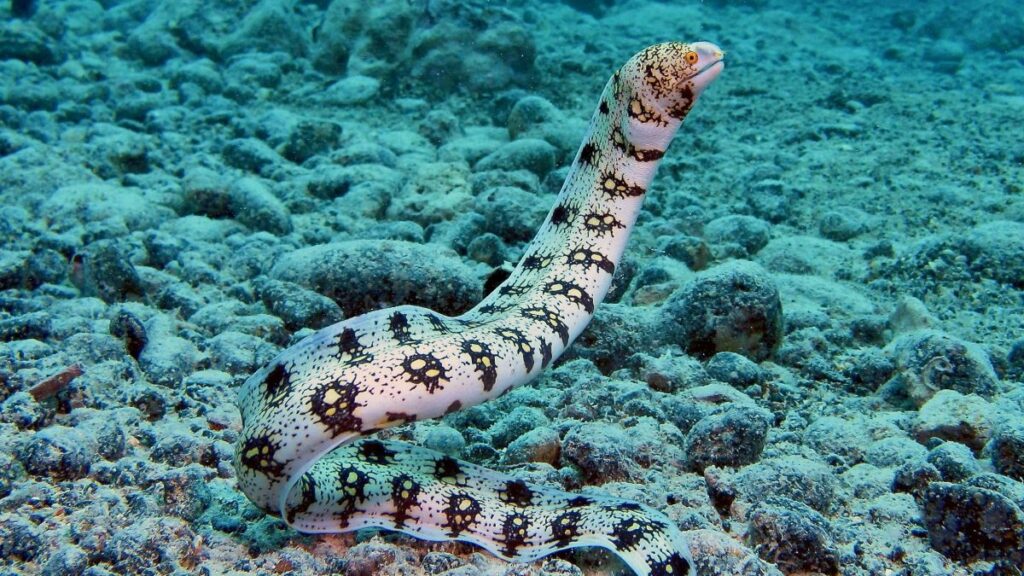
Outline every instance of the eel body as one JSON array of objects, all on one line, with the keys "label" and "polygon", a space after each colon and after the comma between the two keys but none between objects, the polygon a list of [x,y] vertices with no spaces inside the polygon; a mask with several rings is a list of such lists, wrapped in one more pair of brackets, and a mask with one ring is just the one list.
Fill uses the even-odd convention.
[{"label": "eel body", "polygon": [[510,277],[471,310],[456,318],[406,305],[367,313],[323,329],[284,351],[245,382],[239,395],[243,424],[234,459],[239,486],[249,499],[301,532],[324,533],[375,527],[400,531],[428,540],[459,540],[476,544],[505,559],[525,562],[568,548],[596,545],[613,551],[640,576],[693,575],[693,562],[685,536],[666,516],[645,506],[608,497],[582,496],[527,483],[510,476],[408,444],[364,437],[389,426],[436,417],[495,398],[511,388],[534,379],[569,346],[582,331],[606,293],[656,169],[676,131],[702,91],[723,69],[723,52],[712,43],[661,43],[637,53],[608,81],[588,131],[555,204]]}]

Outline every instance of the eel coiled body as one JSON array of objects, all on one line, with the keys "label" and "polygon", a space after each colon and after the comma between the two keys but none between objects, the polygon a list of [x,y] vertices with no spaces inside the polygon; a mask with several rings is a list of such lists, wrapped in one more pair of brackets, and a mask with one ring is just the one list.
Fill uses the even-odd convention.
[{"label": "eel coiled body", "polygon": [[636,54],[608,81],[586,136],[552,210],[509,278],[471,310],[455,318],[409,305],[370,312],[323,329],[287,349],[245,382],[239,395],[243,426],[236,449],[235,464],[239,486],[249,499],[301,532],[324,533],[375,527],[401,531],[426,540],[465,540],[512,561],[528,561],[568,548],[599,545],[614,552],[639,575],[693,575],[693,564],[686,538],[666,516],[645,506],[612,498],[575,495],[530,483],[406,443],[361,438],[389,426],[436,417],[486,401],[538,376],[582,332],[605,295],[660,159],[697,97],[722,69],[723,52],[712,43],[658,44]]}]

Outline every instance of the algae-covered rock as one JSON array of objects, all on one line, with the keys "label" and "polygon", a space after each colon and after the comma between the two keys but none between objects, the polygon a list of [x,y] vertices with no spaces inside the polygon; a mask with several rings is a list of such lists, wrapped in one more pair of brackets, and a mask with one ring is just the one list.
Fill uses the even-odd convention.
[{"label": "algae-covered rock", "polygon": [[378,309],[403,304],[423,306],[445,314],[456,314],[465,311],[480,299],[481,283],[453,252],[433,245],[429,246],[400,241],[379,241],[357,240],[302,248],[282,257],[270,271],[272,278],[296,283],[331,298],[340,305],[346,316],[352,316]]}]

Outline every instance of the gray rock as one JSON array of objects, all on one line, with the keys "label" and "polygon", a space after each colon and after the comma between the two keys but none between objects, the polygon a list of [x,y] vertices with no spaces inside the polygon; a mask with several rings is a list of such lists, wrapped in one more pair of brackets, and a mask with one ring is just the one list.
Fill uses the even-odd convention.
[{"label": "gray rock", "polygon": [[753,505],[748,515],[750,530],[749,534],[750,542],[764,559],[773,563],[786,573],[801,572],[811,572],[829,574],[839,574],[840,552],[831,534],[831,525],[825,517],[803,503],[782,497],[770,497]]},{"label": "gray rock", "polygon": [[480,301],[480,282],[453,252],[442,250],[436,245],[427,246],[398,241],[368,241],[358,240],[302,248],[283,256],[273,267],[270,273],[272,278],[296,283],[330,298],[339,304],[347,317],[400,304],[419,305],[446,314],[459,314]]},{"label": "gray rock", "polygon": [[895,473],[892,488],[893,492],[912,494],[916,500],[921,500],[926,490],[930,484],[941,480],[940,472],[931,464],[921,461],[913,461],[900,466]]},{"label": "gray rock", "polygon": [[139,365],[150,381],[164,386],[175,387],[181,382],[185,375],[189,374],[194,368],[198,358],[198,351],[194,344],[182,338],[168,334],[162,331],[154,333],[152,329],[146,328],[150,335],[150,339],[139,355]]},{"label": "gray rock", "polygon": [[40,576],[68,576],[76,574],[87,574],[86,570],[89,568],[89,558],[87,553],[78,546],[70,543],[63,543],[48,559],[41,569]]},{"label": "gray rock", "polygon": [[58,63],[59,57],[52,47],[56,43],[48,37],[33,23],[7,19],[0,29],[0,60],[15,59],[39,65],[48,65]]},{"label": "gray rock", "polygon": [[72,281],[85,296],[96,296],[109,303],[119,302],[131,298],[141,297],[145,292],[138,273],[131,261],[124,255],[124,248],[115,241],[109,240],[102,240],[92,243],[72,259],[73,271],[71,277]]},{"label": "gray rock", "polygon": [[500,461],[506,465],[513,465],[537,462],[556,465],[559,459],[561,441],[557,431],[549,426],[542,426],[526,432],[509,443]]},{"label": "gray rock", "polygon": [[542,178],[554,168],[556,153],[555,147],[543,140],[531,138],[525,138],[505,144],[476,163],[475,169],[479,171],[494,170],[512,171],[522,169],[527,170]]},{"label": "gray rock", "polygon": [[968,257],[970,269],[985,277],[1009,284],[1019,289],[1024,288],[1024,223],[1013,221],[994,221],[978,225],[969,232],[963,242],[963,253]]},{"label": "gray rock", "polygon": [[549,424],[549,420],[540,409],[526,406],[518,406],[499,420],[488,430],[494,446],[501,449],[517,438],[529,431]]},{"label": "gray rock", "polygon": [[305,119],[296,123],[291,129],[281,149],[282,156],[291,161],[300,164],[312,157],[332,149],[338,144],[342,133],[342,126],[336,122],[318,119]]},{"label": "gray rock", "polygon": [[[770,239],[771,225],[767,222],[759,218],[743,215],[728,215],[712,220],[706,224],[704,230],[704,236],[711,243],[722,247],[725,253],[730,256],[744,258],[754,255],[766,245]],[[730,249],[729,246],[734,246],[739,249]]]},{"label": "gray rock", "polygon": [[868,230],[869,218],[868,214],[858,209],[850,207],[842,207],[824,212],[819,221],[819,231],[826,239],[841,242],[854,238]]},{"label": "gray rock", "polygon": [[340,106],[350,106],[368,103],[375,99],[380,91],[380,81],[373,77],[358,75],[354,75],[339,79],[316,97],[325,104]]},{"label": "gray rock", "polygon": [[998,380],[987,355],[981,347],[944,333],[932,330],[916,330],[899,336],[886,347],[886,351],[895,361],[897,381],[891,384],[899,389],[917,405],[921,406],[940,390],[954,390],[963,394],[976,394],[988,398],[996,392]]},{"label": "gray rock", "polygon": [[752,386],[761,384],[764,378],[764,373],[758,365],[744,356],[733,352],[719,352],[708,361],[705,368],[709,376],[715,379],[729,384],[737,388],[742,389]]},{"label": "gray rock", "polygon": [[78,429],[55,425],[40,430],[22,442],[15,450],[15,455],[27,472],[32,475],[48,477],[58,480],[76,480],[87,475],[93,463],[99,460],[95,441]]},{"label": "gray rock", "polygon": [[661,308],[661,320],[658,332],[664,342],[677,344],[688,353],[701,358],[708,358],[721,351],[736,352],[758,362],[769,358],[782,340],[782,306],[778,291],[770,276],[758,265],[745,261],[735,261],[720,265],[702,273],[695,279],[672,294]]},{"label": "gray rock", "polygon": [[880,439],[870,443],[864,451],[864,460],[868,463],[882,468],[902,466],[909,463],[925,461],[928,451],[925,447],[909,438],[901,436],[895,436]]},{"label": "gray rock", "polygon": [[541,126],[551,123],[558,123],[565,119],[564,114],[553,104],[541,96],[529,95],[518,100],[509,113],[507,127],[510,137],[515,140],[527,134],[534,135]]},{"label": "gray rock", "polygon": [[960,482],[980,472],[981,468],[968,447],[957,442],[947,441],[931,449],[927,457],[927,462],[933,465],[939,472],[943,481],[950,482]]},{"label": "gray rock", "polygon": [[828,514],[835,505],[835,496],[837,489],[837,480],[829,466],[797,456],[786,456],[763,460],[757,465],[743,468],[735,475],[735,485],[745,501],[752,502],[762,501],[766,496],[780,496],[799,501],[824,514]]},{"label": "gray rock", "polygon": [[760,408],[744,406],[734,406],[722,413],[710,415],[697,422],[687,435],[684,445],[689,468],[701,474],[707,466],[732,467],[743,466],[755,462],[760,458],[772,420],[772,414]]},{"label": "gray rock", "polygon": [[1010,422],[997,429],[987,447],[994,468],[999,473],[1017,480],[1024,481],[1024,424]]},{"label": "gray rock", "polygon": [[244,12],[244,18],[234,27],[235,31],[227,37],[222,46],[222,54],[226,56],[247,52],[283,52],[295,57],[303,57],[307,51],[307,35],[302,23],[295,13],[291,3],[286,0],[263,0]]},{"label": "gray rock", "polygon": [[264,230],[273,234],[284,235],[292,231],[291,215],[287,208],[259,179],[247,177],[236,180],[232,183],[229,190],[231,209],[237,221],[256,230]]},{"label": "gray rock", "polygon": [[208,484],[210,473],[207,469],[194,463],[183,467],[170,470],[160,475],[157,480],[163,501],[163,510],[168,514],[179,517],[187,521],[195,521],[209,508],[212,501],[212,494]]},{"label": "gray rock", "polygon": [[338,304],[329,298],[294,283],[270,279],[266,277],[259,277],[252,282],[256,294],[273,314],[281,318],[289,329],[294,331],[305,327],[318,329],[343,320],[344,316]]},{"label": "gray rock", "polygon": [[923,444],[934,438],[965,444],[975,450],[980,450],[991,436],[993,428],[992,416],[995,410],[990,403],[975,395],[965,396],[953,390],[940,390],[918,411],[913,430],[915,438]]},{"label": "gray rock", "polygon": [[932,482],[925,491],[922,506],[925,526],[928,531],[930,544],[937,551],[956,561],[970,562],[977,560],[1005,560],[1024,565],[1024,514],[1018,506],[1001,493],[983,488],[943,482]]},{"label": "gray rock", "polygon": [[596,422],[585,422],[571,428],[562,439],[561,453],[563,462],[570,463],[578,467],[587,482],[599,483],[628,480],[639,476],[639,469],[633,459],[632,442],[627,435],[626,431],[619,426]]},{"label": "gray rock", "polygon": [[455,457],[459,456],[466,444],[465,437],[457,430],[449,426],[441,424],[430,428],[423,440],[423,445],[432,450]]},{"label": "gray rock", "polygon": [[15,559],[30,563],[37,557],[44,547],[44,531],[28,520],[17,515],[5,514],[0,520],[0,557],[7,559]]},{"label": "gray rock", "polygon": [[486,229],[499,236],[504,240],[512,243],[527,241],[534,236],[547,211],[546,203],[540,201],[536,195],[514,187],[502,186],[485,191],[477,197],[476,209],[486,217]]},{"label": "gray rock", "polygon": [[228,141],[224,146],[221,153],[226,163],[233,167],[250,172],[263,175],[269,175],[276,171],[281,163],[282,159],[277,152],[261,141],[253,138],[241,138]]}]

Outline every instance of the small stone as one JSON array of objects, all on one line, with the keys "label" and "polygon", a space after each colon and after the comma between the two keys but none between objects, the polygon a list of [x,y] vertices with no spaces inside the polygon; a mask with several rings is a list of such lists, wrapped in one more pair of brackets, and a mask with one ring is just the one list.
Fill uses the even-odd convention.
[{"label": "small stone", "polygon": [[80,574],[85,575],[86,571],[89,567],[89,558],[87,553],[83,549],[76,545],[69,543],[62,543],[60,547],[51,555],[41,569],[40,576],[68,576]]},{"label": "small stone", "polygon": [[533,237],[547,209],[536,195],[515,187],[502,186],[485,191],[476,198],[476,209],[486,217],[486,229],[509,243],[524,242]]},{"label": "small stone", "polygon": [[726,255],[742,258],[747,258],[757,253],[769,242],[771,234],[771,225],[762,219],[751,216],[741,215],[727,215],[710,221],[705,225],[704,232],[705,238],[717,247],[721,247]]},{"label": "small stone", "polygon": [[707,466],[731,467],[740,467],[757,461],[760,457],[773,419],[771,414],[763,409],[745,406],[734,406],[722,413],[710,415],[697,422],[687,435],[684,445],[689,468],[702,474]]},{"label": "small stone", "polygon": [[538,127],[551,123],[557,123],[565,119],[563,113],[549,101],[542,97],[534,95],[529,95],[517,101],[509,113],[507,127],[511,138],[517,139],[526,134],[535,133]]},{"label": "small stone", "polygon": [[834,500],[837,489],[837,480],[830,466],[797,456],[784,456],[782,457],[762,460],[757,466],[748,466],[740,470],[735,477],[735,484],[744,500],[751,502],[761,501],[767,496],[781,496],[802,502],[822,513],[827,514],[834,506]]},{"label": "small stone", "polygon": [[928,450],[923,446],[909,438],[902,436],[896,436],[881,439],[870,443],[863,454],[865,462],[883,468],[896,467],[911,463],[924,461],[928,454]]},{"label": "small stone", "polygon": [[1020,481],[1024,481],[1024,425],[1017,423],[1009,423],[995,431],[987,448],[992,460],[993,466],[997,472]]},{"label": "small stone", "polygon": [[826,238],[840,243],[853,238],[868,230],[869,215],[858,209],[850,207],[842,207],[837,209],[826,211],[819,221],[819,232]]},{"label": "small stone", "polygon": [[509,443],[502,457],[501,462],[506,465],[515,465],[533,462],[556,465],[559,459],[561,441],[556,430],[547,426],[542,426],[528,431]]},{"label": "small stone", "polygon": [[317,155],[329,151],[338,145],[342,132],[342,126],[338,123],[326,120],[312,119],[304,119],[293,126],[281,150],[281,155],[290,161],[300,164]]},{"label": "small stone", "polygon": [[662,307],[660,333],[665,340],[679,345],[688,353],[701,358],[708,358],[721,351],[736,352],[758,362],[768,359],[779,345],[783,336],[782,307],[778,290],[770,277],[760,266],[748,261],[733,261],[705,271],[694,280],[673,293]]},{"label": "small stone", "polygon": [[466,444],[465,438],[458,430],[446,425],[438,425],[429,429],[423,441],[423,445],[427,448],[451,456],[458,456],[462,451]]},{"label": "small stone", "polygon": [[488,431],[492,440],[492,445],[498,448],[502,448],[529,431],[549,424],[549,419],[540,409],[524,406],[520,406],[515,408],[490,427]]},{"label": "small stone", "polygon": [[143,371],[151,382],[170,387],[176,387],[181,381],[184,376],[192,372],[200,354],[192,342],[176,336],[158,333],[152,334],[149,341],[139,356],[139,364]]},{"label": "small stone", "polygon": [[1024,223],[1013,221],[994,221],[981,224],[972,229],[964,240],[963,251],[969,261],[969,268],[985,277],[1014,286],[1019,289],[1024,288]]},{"label": "small stone", "polygon": [[764,373],[758,365],[742,355],[732,352],[719,352],[708,361],[705,367],[708,375],[715,379],[729,384],[740,389],[744,389],[750,386],[761,384],[764,378]]},{"label": "small stone", "polygon": [[158,477],[158,481],[163,499],[163,510],[170,515],[176,516],[188,521],[193,521],[199,518],[210,506],[212,499],[211,491],[208,485],[208,472],[201,466],[193,464],[184,467],[170,470]]},{"label": "small stone", "polygon": [[44,536],[43,531],[31,522],[20,516],[5,514],[0,520],[0,558],[9,559],[16,559],[26,562],[30,562],[35,559],[44,546]]},{"label": "small stone", "polygon": [[287,208],[259,179],[248,177],[239,179],[231,184],[229,190],[231,209],[237,221],[256,230],[263,230],[278,235],[284,235],[292,231],[291,215]]},{"label": "small stone", "polygon": [[953,390],[940,390],[919,410],[914,426],[914,434],[917,440],[923,444],[934,438],[962,443],[974,450],[980,450],[992,435],[992,423],[990,418],[994,411],[993,406],[982,398],[974,395],[965,396]]},{"label": "small stone", "polygon": [[20,444],[15,451],[16,456],[28,473],[39,476],[44,476],[59,480],[76,480],[87,475],[93,462],[98,460],[96,442],[77,429],[56,425],[42,429]]},{"label": "small stone", "polygon": [[369,76],[353,75],[337,81],[327,88],[320,96],[323,103],[339,106],[349,106],[368,103],[376,97],[380,90],[380,81]]},{"label": "small stone", "polygon": [[108,303],[121,302],[131,297],[138,298],[144,294],[141,278],[131,261],[125,256],[121,248],[115,241],[101,240],[91,244],[82,252],[72,259],[72,281],[85,296],[97,296]]},{"label": "small stone", "polygon": [[949,482],[960,482],[982,471],[980,465],[975,459],[970,449],[966,446],[957,442],[948,441],[940,444],[931,450],[927,457],[927,462],[933,465],[940,473],[942,480]]},{"label": "small stone", "polygon": [[4,26],[0,28],[0,59],[14,59],[39,65],[50,65],[58,62],[58,56],[51,46],[58,45],[54,40],[50,39],[35,24],[14,20],[6,20]]},{"label": "small stone", "polygon": [[523,169],[527,170],[542,178],[554,168],[556,153],[555,147],[543,140],[531,138],[527,138],[519,140],[515,140],[502,146],[476,163],[475,170],[479,171],[494,170],[513,171]]},{"label": "small stone", "polygon": [[998,380],[987,355],[981,347],[944,333],[932,330],[916,330],[899,336],[885,348],[895,363],[899,389],[918,406],[922,406],[937,393],[946,390],[953,390],[963,394],[974,394],[990,398],[995,392]]},{"label": "small stone", "polygon": [[230,166],[253,173],[263,175],[269,175],[276,171],[280,166],[282,159],[278,153],[262,141],[252,138],[241,138],[228,141],[224,146],[221,153],[225,162]]},{"label": "small stone", "polygon": [[831,526],[826,518],[805,504],[783,497],[771,497],[753,506],[748,515],[750,530],[749,534],[750,542],[764,559],[773,563],[786,573],[801,572],[811,572],[829,574],[839,574],[840,552],[831,535]]},{"label": "small stone", "polygon": [[337,303],[327,297],[294,283],[276,280],[261,276],[252,281],[255,292],[273,314],[281,318],[289,329],[294,331],[305,327],[317,329],[339,322],[345,317]]},{"label": "small stone", "polygon": [[1024,512],[1006,496],[994,491],[971,486],[941,482],[932,482],[926,490],[922,505],[925,525],[928,531],[930,544],[937,551],[956,561],[969,562],[980,560],[998,561],[1002,559],[1024,565]]},{"label": "small stone", "polygon": [[898,493],[910,493],[916,500],[920,500],[928,486],[933,482],[940,481],[941,477],[939,470],[929,463],[918,461],[906,463],[898,468],[894,476],[892,490]]}]

